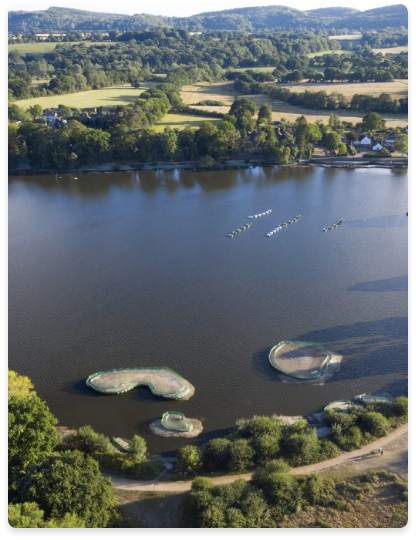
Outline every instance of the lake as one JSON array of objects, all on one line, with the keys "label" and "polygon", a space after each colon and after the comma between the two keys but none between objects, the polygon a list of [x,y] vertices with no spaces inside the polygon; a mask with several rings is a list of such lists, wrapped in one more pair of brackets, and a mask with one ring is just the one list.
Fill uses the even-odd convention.
[{"label": "lake", "polygon": [[[232,427],[238,418],[273,413],[292,415],[312,413],[329,402],[367,392],[388,392],[396,396],[407,391],[407,170],[367,169],[350,170],[314,168],[260,168],[215,172],[164,171],[11,177],[9,184],[9,366],[32,379],[41,398],[45,399],[62,426],[77,427],[87,424],[108,435],[131,437],[135,432],[146,437],[150,451],[166,452],[190,442],[149,435],[148,424],[171,408],[201,419],[205,429],[198,442]],[[170,366],[194,384],[197,393],[188,401],[164,401],[153,397],[146,387],[118,396],[98,395],[84,385],[90,373],[116,367]],[[283,383],[268,363],[268,350],[284,339],[316,341],[344,357],[340,372],[322,386]],[[252,227],[230,239],[226,234],[247,222],[247,216],[272,208],[272,214],[254,221]],[[264,234],[300,213],[300,220],[268,239]],[[325,233],[321,230],[341,218],[346,220],[338,229]]]}]

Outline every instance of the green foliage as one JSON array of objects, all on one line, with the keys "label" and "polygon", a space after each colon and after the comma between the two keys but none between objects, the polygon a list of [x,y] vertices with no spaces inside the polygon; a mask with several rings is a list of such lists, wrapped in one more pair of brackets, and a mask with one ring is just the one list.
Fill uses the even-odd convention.
[{"label": "green foliage", "polygon": [[211,479],[207,477],[197,477],[193,480],[191,490],[193,492],[208,490],[208,491],[213,489],[214,485]]},{"label": "green foliage", "polygon": [[67,436],[65,440],[65,445],[68,449],[75,450],[79,450],[88,454],[103,453],[107,452],[110,447],[110,442],[109,438],[94,431],[94,429],[90,426],[86,425],[79,428],[76,434]]},{"label": "green foliage", "polygon": [[238,472],[243,471],[249,470],[253,465],[254,456],[255,454],[248,440],[244,439],[238,439],[231,442],[229,446],[229,452],[228,467],[230,471]]},{"label": "green foliage", "polygon": [[223,438],[216,438],[208,441],[204,448],[203,453],[203,461],[205,469],[210,470],[224,470],[227,468],[229,457],[229,452],[230,440]]},{"label": "green foliage", "polygon": [[8,402],[8,409],[9,459],[8,457],[9,469],[9,475],[11,481],[17,480],[31,465],[39,463],[52,452],[58,441],[58,435],[56,429],[57,420],[51,413],[45,402],[34,395],[26,396],[13,395]]},{"label": "green foliage", "polygon": [[392,405],[392,409],[395,416],[407,418],[408,414],[408,398],[404,396],[400,396],[400,397],[395,398]]},{"label": "green foliage", "polygon": [[362,122],[362,127],[364,131],[369,131],[369,132],[381,130],[384,126],[385,122],[380,114],[374,112],[370,112],[363,117]]},{"label": "green foliage", "polygon": [[18,500],[24,502],[36,502],[44,512],[47,519],[59,520],[74,514],[83,520],[87,527],[105,527],[109,519],[113,505],[113,496],[110,480],[103,478],[96,461],[90,457],[78,451],[67,451],[60,455],[47,457],[41,464],[30,467],[25,477],[19,481],[17,489]]},{"label": "green foliage", "polygon": [[284,453],[289,463],[294,466],[301,466],[313,463],[319,460],[320,448],[320,444],[315,429],[306,429],[303,431],[290,433],[284,440]]},{"label": "green foliage", "polygon": [[8,509],[8,518],[10,526],[14,528],[85,528],[85,522],[74,514],[67,514],[61,519],[54,519],[44,520],[44,511],[40,509],[36,503],[32,502],[24,502],[26,503],[9,504]]},{"label": "green foliage", "polygon": [[399,152],[403,154],[408,154],[408,135],[406,134],[399,134],[394,142],[394,149]]},{"label": "green foliage", "polygon": [[143,460],[146,458],[147,452],[147,446],[146,442],[144,438],[138,435],[134,435],[130,442],[130,449],[131,453],[135,456],[135,458],[139,460]]},{"label": "green foliage", "polygon": [[8,394],[9,398],[13,396],[29,397],[30,396],[36,395],[33,385],[32,381],[28,377],[20,375],[13,371],[9,369],[8,372]]},{"label": "green foliage", "polygon": [[178,451],[178,459],[177,466],[180,471],[190,472],[194,472],[198,470],[202,467],[202,453],[199,447],[191,445],[187,445]]},{"label": "green foliage", "polygon": [[377,438],[382,437],[388,433],[389,429],[389,423],[387,419],[380,413],[374,412],[367,412],[362,415],[360,420],[364,430],[367,431]]}]

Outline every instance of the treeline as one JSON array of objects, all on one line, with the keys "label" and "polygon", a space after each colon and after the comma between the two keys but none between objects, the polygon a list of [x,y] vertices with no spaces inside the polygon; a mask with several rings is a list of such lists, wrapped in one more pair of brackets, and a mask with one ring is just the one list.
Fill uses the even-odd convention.
[{"label": "treeline", "polygon": [[388,48],[400,46],[408,46],[408,30],[404,27],[402,27],[397,29],[393,28],[385,29],[378,32],[366,32],[363,34],[361,42],[366,45],[368,45],[373,48]]},{"label": "treeline", "polygon": [[301,420],[291,425],[287,425],[277,417],[260,416],[238,422],[235,430],[227,437],[212,439],[201,448],[193,445],[188,445],[178,451],[178,470],[196,473],[197,471],[216,472],[243,472],[264,466],[272,460],[282,459],[293,467],[302,466],[334,458],[340,454],[341,450],[350,451],[369,443],[375,439],[382,437],[402,423],[407,421],[408,408],[407,397],[398,397],[392,403],[376,402],[366,405],[354,405],[348,414],[337,410],[329,411],[326,422],[330,429],[328,438],[319,439],[315,428],[309,426],[306,420]]},{"label": "treeline", "polygon": [[374,96],[366,94],[354,94],[350,99],[338,92],[327,93],[326,91],[315,91],[307,90],[300,92],[295,92],[286,87],[258,82],[244,73],[243,77],[236,78],[234,82],[234,86],[237,92],[244,95],[263,94],[268,96],[272,99],[276,99],[293,105],[311,109],[324,110],[348,109],[367,112],[392,113],[401,113],[406,114],[408,111],[408,97],[396,99],[387,93],[383,93],[378,96]]},{"label": "treeline", "polygon": [[312,57],[309,62],[309,68],[333,68],[337,71],[329,71],[325,77],[325,71],[323,80],[343,80],[356,82],[379,81],[408,78],[408,56],[407,52],[385,55],[381,53],[375,53],[368,47],[359,47],[355,52],[347,54],[327,54],[320,56]]}]

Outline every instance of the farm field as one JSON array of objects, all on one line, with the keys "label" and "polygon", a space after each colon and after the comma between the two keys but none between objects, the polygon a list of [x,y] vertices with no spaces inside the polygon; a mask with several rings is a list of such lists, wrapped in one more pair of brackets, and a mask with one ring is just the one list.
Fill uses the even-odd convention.
[{"label": "farm field", "polygon": [[361,40],[362,38],[362,34],[343,34],[339,35],[335,35],[329,36],[329,39],[332,40],[342,41],[349,40]]},{"label": "farm field", "polygon": [[328,93],[337,92],[342,94],[347,97],[351,97],[355,94],[366,94],[378,96],[382,93],[389,93],[395,98],[399,99],[407,96],[408,92],[408,79],[398,79],[391,82],[378,83],[374,82],[362,83],[345,83],[341,82],[327,83],[313,83],[305,82],[294,84],[296,83],[279,84],[279,87],[285,87],[294,92],[307,90],[314,91],[324,91]]},{"label": "farm field", "polygon": [[31,43],[9,44],[8,47],[8,52],[15,51],[19,51],[22,55],[27,54],[42,55],[50,52],[54,50],[57,45],[69,46],[81,44],[85,44],[86,46],[99,45],[107,45],[113,43],[109,41],[100,42],[84,41],[80,41],[78,42],[41,42]]},{"label": "farm field", "polygon": [[313,53],[309,53],[308,56],[310,58],[322,56],[328,54],[352,54],[351,51],[346,51],[341,49],[337,50],[331,50],[327,49],[329,50],[325,50]]},{"label": "farm field", "polygon": [[161,132],[167,127],[171,127],[172,129],[176,129],[181,130],[189,127],[195,129],[199,128],[202,124],[208,121],[214,124],[218,124],[221,119],[213,117],[203,117],[194,115],[180,114],[168,113],[159,123],[154,126],[155,132]]},{"label": "farm field", "polygon": [[397,46],[399,47],[383,48],[378,48],[372,49],[374,53],[380,53],[384,55],[387,54],[398,54],[402,52],[408,52],[408,46]]},{"label": "farm field", "polygon": [[26,109],[35,104],[39,104],[44,108],[54,108],[61,104],[76,108],[86,108],[103,106],[124,105],[132,102],[139,97],[141,93],[156,83],[148,82],[138,89],[133,88],[129,84],[103,88],[96,90],[91,90],[68,94],[47,96],[16,101],[16,104]]},{"label": "farm field", "polygon": [[230,68],[223,71],[235,71],[244,72],[250,70],[256,72],[272,72],[275,70],[275,66],[261,66],[257,67],[250,67]]},{"label": "farm field", "polygon": [[[272,115],[273,122],[283,118],[291,122],[295,121],[298,116],[304,115],[309,122],[321,121],[326,124],[328,123],[330,112],[334,112],[346,121],[356,123],[360,121],[365,113],[356,112],[352,113],[348,110],[326,111],[320,111],[294,106],[278,100],[268,100],[266,96],[262,95],[248,95],[247,98],[252,100],[259,106],[267,102],[271,104],[273,110]],[[225,102],[227,106],[197,106],[202,110],[228,113],[229,108],[234,100],[240,97],[233,89],[233,83],[228,82],[226,83],[200,83],[188,86],[182,88],[181,97],[186,104],[190,104],[209,99]],[[390,127],[405,127],[408,123],[407,115],[391,114],[385,114],[386,121],[386,125]],[[362,92],[361,85],[355,85],[357,90],[353,93]],[[380,85],[376,85],[379,93],[383,91],[379,89]]]},{"label": "farm field", "polygon": [[[201,101],[208,100],[212,100],[224,102],[225,104],[230,106],[236,98],[237,94],[234,90],[232,82],[216,82],[214,83],[203,82],[181,87],[181,96],[183,101],[186,105],[195,104]],[[215,110],[215,107],[210,107],[211,110]]]}]

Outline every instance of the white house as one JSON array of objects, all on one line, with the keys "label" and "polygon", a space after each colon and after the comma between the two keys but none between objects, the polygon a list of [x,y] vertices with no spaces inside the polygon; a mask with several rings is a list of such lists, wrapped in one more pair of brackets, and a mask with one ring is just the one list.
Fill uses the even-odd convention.
[{"label": "white house", "polygon": [[356,146],[371,146],[371,138],[365,135],[362,135],[358,140],[353,143]]},{"label": "white house", "polygon": [[54,110],[50,109],[45,109],[44,114],[43,113],[40,117],[40,119],[45,120],[48,124],[54,121],[58,118],[58,114]]},{"label": "white house", "polygon": [[380,143],[376,143],[372,148],[372,150],[377,151],[379,151],[383,149],[384,148]]}]

